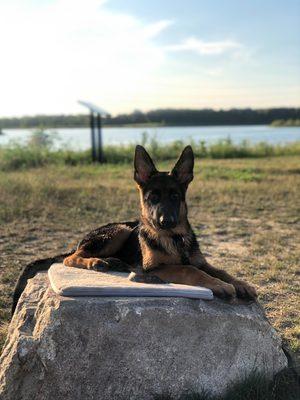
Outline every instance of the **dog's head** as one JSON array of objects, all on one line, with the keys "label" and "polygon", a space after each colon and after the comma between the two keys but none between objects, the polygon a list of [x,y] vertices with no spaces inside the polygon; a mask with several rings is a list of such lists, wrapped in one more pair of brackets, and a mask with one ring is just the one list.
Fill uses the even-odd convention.
[{"label": "dog's head", "polygon": [[175,228],[186,219],[187,211],[185,200],[185,195],[189,184],[193,179],[194,154],[191,146],[186,146],[171,172],[159,172],[156,168],[151,158],[147,152],[141,145],[136,146],[134,162],[134,178],[137,183],[140,190],[140,194],[142,213],[142,217],[156,229],[170,230]]}]

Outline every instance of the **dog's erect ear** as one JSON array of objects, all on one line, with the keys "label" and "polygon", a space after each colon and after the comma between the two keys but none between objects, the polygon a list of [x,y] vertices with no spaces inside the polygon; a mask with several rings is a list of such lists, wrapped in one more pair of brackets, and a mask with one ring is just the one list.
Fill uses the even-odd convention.
[{"label": "dog's erect ear", "polygon": [[178,181],[186,187],[187,187],[189,183],[193,180],[194,156],[193,151],[191,146],[186,146],[183,151],[171,173]]},{"label": "dog's erect ear", "polygon": [[143,146],[137,145],[135,150],[134,167],[134,178],[137,183],[141,186],[142,186],[147,183],[147,182],[153,174],[157,173],[158,172],[151,158]]}]

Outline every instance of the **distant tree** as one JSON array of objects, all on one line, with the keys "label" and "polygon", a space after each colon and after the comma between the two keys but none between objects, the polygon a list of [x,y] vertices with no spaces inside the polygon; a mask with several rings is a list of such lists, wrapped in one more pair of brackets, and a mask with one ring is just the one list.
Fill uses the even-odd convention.
[{"label": "distant tree", "polygon": [[[287,108],[255,109],[236,109],[224,110],[202,109],[198,110],[192,109],[170,109],[160,109],[143,112],[139,110],[135,110],[131,113],[113,116],[109,115],[103,119],[103,124],[115,126],[130,124],[139,124],[148,123],[163,124],[169,126],[185,126],[228,125],[250,125],[271,124],[274,120],[293,121],[300,119],[300,108]],[[89,115],[83,114],[75,115],[45,115],[29,116],[18,118],[0,118],[0,124],[2,128],[25,128],[29,129],[42,127],[47,128],[56,128],[89,127]],[[295,123],[289,122],[289,126]]]}]

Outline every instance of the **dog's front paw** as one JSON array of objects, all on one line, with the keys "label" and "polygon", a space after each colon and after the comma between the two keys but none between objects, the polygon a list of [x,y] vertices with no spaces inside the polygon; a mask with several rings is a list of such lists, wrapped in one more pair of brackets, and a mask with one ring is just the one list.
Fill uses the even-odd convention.
[{"label": "dog's front paw", "polygon": [[227,299],[229,299],[235,297],[236,293],[234,286],[230,284],[224,282],[220,282],[213,285],[210,288],[213,292],[214,295],[220,298]]},{"label": "dog's front paw", "polygon": [[238,297],[246,299],[252,299],[252,300],[256,299],[257,295],[256,289],[254,287],[243,281],[238,281],[240,280],[233,282],[233,284],[234,286]]},{"label": "dog's front paw", "polygon": [[150,275],[146,273],[138,273],[132,272],[129,276],[129,280],[135,282],[153,284],[159,284],[166,283],[158,277],[154,276],[155,275]]},{"label": "dog's front paw", "polygon": [[109,258],[105,258],[105,260],[110,269],[114,271],[124,272],[128,272],[130,270],[130,266],[124,262],[117,258],[111,257],[107,257]]},{"label": "dog's front paw", "polygon": [[96,271],[106,271],[108,268],[109,267],[107,262],[99,258],[91,258],[89,259],[88,260],[88,269]]}]

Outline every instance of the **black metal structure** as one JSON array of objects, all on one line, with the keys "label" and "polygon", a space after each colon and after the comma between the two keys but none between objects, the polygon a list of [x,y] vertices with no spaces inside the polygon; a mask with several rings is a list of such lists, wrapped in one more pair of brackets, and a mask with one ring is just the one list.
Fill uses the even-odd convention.
[{"label": "black metal structure", "polygon": [[102,118],[109,114],[102,109],[89,102],[79,101],[80,104],[86,107],[90,110],[90,117],[91,139],[91,146],[92,158],[93,162],[97,162],[102,163],[104,162],[104,156],[102,142]]},{"label": "black metal structure", "polygon": [[94,118],[94,114],[92,111],[90,114],[90,119],[91,137],[91,144],[92,158],[93,162],[95,162],[97,158],[95,134],[95,127]]},{"label": "black metal structure", "polygon": [[102,136],[102,123],[100,114],[97,114],[97,121],[98,139],[98,162],[102,163],[104,161],[103,156]]}]

